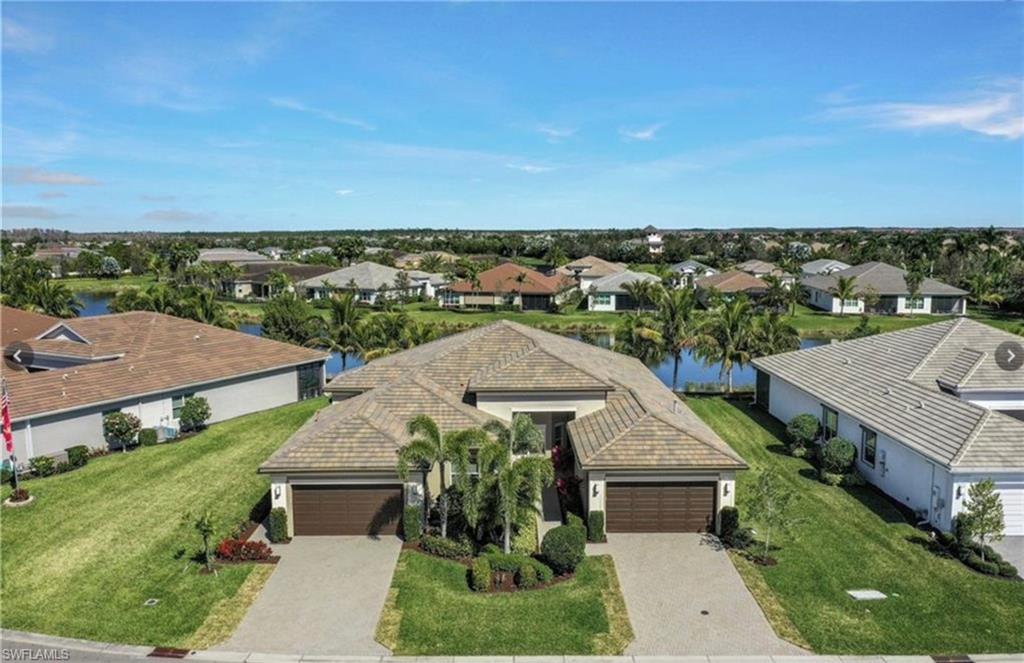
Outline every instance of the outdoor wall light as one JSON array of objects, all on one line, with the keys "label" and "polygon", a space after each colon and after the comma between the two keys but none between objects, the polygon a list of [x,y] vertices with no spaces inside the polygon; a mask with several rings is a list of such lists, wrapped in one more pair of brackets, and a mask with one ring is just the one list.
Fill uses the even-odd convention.
[{"label": "outdoor wall light", "polygon": [[599,492],[599,484],[595,483],[594,482],[592,490],[592,493],[594,497],[598,496]]},{"label": "outdoor wall light", "polygon": [[728,496],[730,493],[729,485],[730,484],[727,483],[723,484],[723,496]]},{"label": "outdoor wall light", "polygon": [[280,498],[281,494],[281,488],[280,484],[278,484],[274,486],[274,498],[276,499]]}]

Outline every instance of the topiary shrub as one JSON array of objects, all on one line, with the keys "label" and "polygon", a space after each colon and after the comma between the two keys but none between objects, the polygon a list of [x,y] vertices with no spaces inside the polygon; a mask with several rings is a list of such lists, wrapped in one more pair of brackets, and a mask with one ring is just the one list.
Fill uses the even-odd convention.
[{"label": "topiary shrub", "polygon": [[425,535],[421,537],[420,544],[421,549],[427,553],[448,559],[464,559],[472,556],[473,552],[473,546],[469,541],[464,539],[454,540],[431,535]]},{"label": "topiary shrub", "polygon": [[413,542],[419,541],[422,533],[422,507],[410,505],[405,507],[403,514],[403,520],[402,524],[403,534],[406,541]]},{"label": "topiary shrub", "polygon": [[606,540],[605,529],[605,515],[603,511],[599,510],[595,510],[588,513],[588,540],[592,542],[603,542]]},{"label": "topiary shrub", "polygon": [[583,528],[565,525],[553,528],[546,533],[543,539],[541,547],[542,555],[550,567],[558,574],[564,574],[572,572],[585,556],[586,539]]},{"label": "topiary shrub", "polygon": [[737,508],[733,506],[725,506],[720,511],[720,538],[724,541],[729,541],[739,527],[739,512]]},{"label": "topiary shrub", "polygon": [[84,466],[87,464],[89,456],[89,448],[85,445],[77,445],[65,449],[69,463],[76,468]]},{"label": "topiary shrub", "polygon": [[485,592],[490,590],[492,577],[492,567],[486,557],[478,557],[473,560],[470,573],[472,590],[479,592]]},{"label": "topiary shrub", "polygon": [[200,429],[204,427],[206,422],[211,416],[211,410],[208,401],[204,397],[198,396],[193,396],[186,399],[182,406],[179,417],[179,423],[183,431],[191,431]]},{"label": "topiary shrub", "polygon": [[786,426],[786,430],[791,449],[802,448],[809,447],[819,436],[820,425],[818,420],[814,415],[808,414],[801,414],[792,418]]},{"label": "topiary shrub", "polygon": [[45,477],[53,475],[56,470],[56,465],[54,459],[48,456],[39,456],[29,459],[28,464],[33,474],[38,477]]},{"label": "topiary shrub", "polygon": [[267,522],[267,537],[273,543],[280,543],[288,540],[288,518],[286,509],[282,507],[278,507],[270,510]]},{"label": "topiary shrub", "polygon": [[582,518],[574,513],[570,512],[567,512],[565,518],[565,523],[567,526],[580,528],[585,529],[585,526]]},{"label": "topiary shrub", "polygon": [[856,458],[857,449],[853,443],[841,437],[833,437],[821,447],[819,454],[822,467],[825,472],[843,475],[842,474],[848,473]]},{"label": "topiary shrub", "polygon": [[138,436],[138,441],[141,446],[152,446],[157,444],[158,437],[156,429],[146,428],[139,431]]},{"label": "topiary shrub", "polygon": [[103,431],[105,439],[110,446],[119,448],[123,451],[136,444],[141,425],[139,418],[129,413],[117,411],[106,414],[103,418]]},{"label": "topiary shrub", "polygon": [[538,574],[536,568],[532,565],[524,565],[515,573],[515,582],[517,586],[522,589],[530,589],[537,586],[539,582]]}]

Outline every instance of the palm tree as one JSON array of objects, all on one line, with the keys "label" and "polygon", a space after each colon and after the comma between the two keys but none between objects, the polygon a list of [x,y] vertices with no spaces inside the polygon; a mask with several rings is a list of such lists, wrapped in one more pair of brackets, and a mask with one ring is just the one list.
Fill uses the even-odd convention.
[{"label": "palm tree", "polygon": [[793,325],[786,321],[775,311],[758,317],[753,320],[751,331],[751,348],[753,356],[765,356],[799,349],[800,345],[799,334]]},{"label": "palm tree", "polygon": [[991,272],[978,272],[970,276],[968,280],[971,297],[976,303],[994,306],[998,308],[1000,304],[1004,301],[1004,297],[998,290],[995,283],[996,279]]},{"label": "palm tree", "polygon": [[830,290],[834,297],[840,300],[840,308],[839,315],[843,316],[846,306],[846,300],[857,299],[856,282],[855,277],[851,277],[838,276],[836,283]]},{"label": "palm tree", "polygon": [[419,269],[425,272],[432,273],[438,273],[443,271],[449,264],[436,253],[426,253],[421,257],[419,264]]},{"label": "palm tree", "polygon": [[32,307],[39,312],[56,317],[78,317],[81,308],[73,293],[65,284],[51,279],[43,279],[30,287]]},{"label": "palm tree", "polygon": [[738,364],[741,368],[751,360],[751,333],[753,308],[748,298],[741,295],[726,302],[716,311],[706,319],[700,339],[697,346],[697,353],[704,361],[706,365],[721,363],[719,377],[726,376],[728,393],[733,393],[732,370]]},{"label": "palm tree", "polygon": [[694,321],[695,299],[694,291],[689,289],[681,289],[666,291],[660,299],[657,313],[663,348],[673,355],[673,371],[672,388],[675,392],[678,388],[678,375],[682,352],[695,346],[699,336],[699,331]]},{"label": "palm tree", "polygon": [[807,297],[807,293],[804,289],[798,282],[794,282],[789,288],[786,293],[786,303],[789,309],[789,313],[790,317],[795,316],[797,306],[805,303]]},{"label": "palm tree", "polygon": [[361,355],[367,361],[385,356],[397,351],[412,347],[408,331],[411,321],[407,313],[399,311],[390,311],[375,314],[369,317],[360,325],[359,334],[361,341]]},{"label": "palm tree", "polygon": [[266,285],[271,296],[278,293],[289,291],[292,286],[292,279],[285,273],[278,269],[271,271],[267,278]]},{"label": "palm tree", "polygon": [[664,354],[663,339],[658,321],[646,314],[636,314],[630,313],[623,316],[615,331],[615,351],[635,357],[644,363],[650,365],[660,360]]},{"label": "palm tree", "polygon": [[908,310],[912,315],[915,309],[909,305],[909,301],[919,299],[920,295],[920,289],[924,279],[923,274],[915,268],[905,273],[904,278],[908,293]]},{"label": "palm tree", "polygon": [[417,466],[424,468],[428,472],[435,466],[440,467],[440,491],[438,499],[438,505],[441,521],[441,537],[447,537],[449,497],[447,487],[446,467],[450,464],[453,468],[453,477],[459,490],[466,493],[469,463],[469,451],[472,446],[480,446],[486,437],[479,428],[443,433],[436,422],[428,415],[419,415],[407,422],[407,432],[413,439],[398,451],[397,473],[403,480],[407,478],[412,467]]},{"label": "palm tree", "polygon": [[484,430],[489,433],[499,442],[507,447],[512,454],[519,455],[543,452],[544,438],[540,430],[528,415],[520,413],[514,416],[510,426],[506,425],[502,421],[494,420],[484,425]]},{"label": "palm tree", "polygon": [[231,317],[226,306],[216,298],[216,293],[208,288],[193,288],[187,290],[179,305],[179,313],[183,316],[204,323],[228,329],[237,329],[237,321]]},{"label": "palm tree", "polygon": [[768,308],[775,311],[779,311],[785,309],[789,299],[789,289],[785,284],[780,276],[772,274],[765,276],[763,280],[767,287],[765,293],[761,299],[761,303]]},{"label": "palm tree", "polygon": [[310,344],[325,348],[332,352],[338,352],[341,359],[341,370],[345,371],[347,367],[347,357],[351,354],[355,354],[361,351],[362,347],[360,332],[362,328],[360,324],[365,314],[364,310],[358,307],[355,296],[351,293],[344,293],[329,300],[328,318],[320,323],[319,335]]},{"label": "palm tree", "polygon": [[640,279],[635,281],[625,283],[621,286],[636,304],[636,312],[640,313],[645,305],[652,303],[657,300],[662,289],[660,285],[644,279]]},{"label": "palm tree", "polygon": [[514,278],[515,283],[517,284],[516,289],[519,299],[519,310],[521,313],[524,309],[523,287],[526,283],[530,283],[531,281],[528,274],[524,271],[519,271]]}]

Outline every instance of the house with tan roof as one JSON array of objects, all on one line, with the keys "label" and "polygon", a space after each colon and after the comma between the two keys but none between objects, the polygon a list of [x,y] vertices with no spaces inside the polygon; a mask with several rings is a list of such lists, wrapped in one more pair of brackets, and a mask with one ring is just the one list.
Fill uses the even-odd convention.
[{"label": "house with tan roof", "polygon": [[354,294],[360,302],[367,304],[376,304],[381,297],[396,298],[403,296],[412,298],[421,296],[434,297],[435,288],[448,282],[441,274],[431,274],[416,270],[403,270],[369,261],[364,261],[296,282],[296,290],[304,292],[309,299],[324,299],[336,292],[346,292]]},{"label": "house with tan roof", "polygon": [[479,426],[494,420],[509,423],[516,414],[527,414],[541,430],[548,450],[556,446],[573,453],[581,497],[589,511],[605,511],[608,532],[691,532],[716,530],[721,509],[735,502],[735,472],[746,468],[744,461],[690,410],[646,366],[634,358],[510,321],[499,321],[391,355],[339,375],[326,386],[333,403],[318,413],[259,468],[270,476],[274,506],[287,509],[293,535],[379,534],[396,531],[404,505],[423,506],[439,488],[439,468],[415,473],[403,481],[396,473],[397,451],[410,441],[405,425],[412,418],[423,413],[433,418],[444,432]]},{"label": "house with tan roof", "polygon": [[760,279],[745,272],[732,270],[697,279],[694,283],[698,298],[706,304],[714,293],[727,298],[742,294],[752,298],[757,298],[763,295],[767,290],[766,284]]},{"label": "house with tan roof", "polygon": [[145,428],[157,428],[162,435],[173,435],[178,427],[178,414],[187,396],[205,396],[211,408],[211,423],[313,397],[322,391],[326,353],[157,313],[133,312],[72,319],[56,319],[3,307],[0,314],[4,343],[4,376],[8,385],[16,453],[20,463],[39,455],[61,457],[65,449],[74,445],[105,446],[102,428],[103,415],[117,410],[137,415]]},{"label": "house with tan roof", "polygon": [[622,263],[608,261],[595,256],[589,255],[573,261],[555,270],[556,274],[560,274],[574,278],[578,281],[580,288],[584,291],[588,291],[593,282],[599,279],[626,271],[628,266]]},{"label": "house with tan roof", "polygon": [[[804,276],[799,282],[807,293],[807,302],[812,307],[836,313],[858,313],[911,314],[916,313],[966,315],[967,292],[932,278],[923,278],[917,293],[913,296],[906,281],[907,271],[881,262],[869,262],[829,273]],[[843,301],[834,296],[839,277],[852,278],[856,297]]]},{"label": "house with tan roof", "polygon": [[441,288],[438,300],[442,306],[450,308],[479,307],[520,307],[525,310],[550,310],[570,291],[576,287],[576,281],[566,275],[557,273],[550,276],[515,263],[507,262],[478,274],[475,280],[457,281]]},{"label": "house with tan roof", "polygon": [[969,485],[991,477],[1002,500],[1007,535],[1024,536],[1024,371],[1004,368],[1007,348],[1019,343],[1021,338],[964,317],[913,328],[756,359],[756,401],[783,423],[804,412],[815,416],[820,422],[823,440],[841,436],[858,446],[857,469],[872,484],[919,515],[920,520],[942,530],[950,530],[953,518],[963,509]]}]

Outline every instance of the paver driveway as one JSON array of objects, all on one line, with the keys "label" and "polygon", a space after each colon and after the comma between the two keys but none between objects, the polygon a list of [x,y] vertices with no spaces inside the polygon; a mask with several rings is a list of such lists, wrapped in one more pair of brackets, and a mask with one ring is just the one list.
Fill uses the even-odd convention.
[{"label": "paver driveway", "polygon": [[738,655],[803,654],[807,652],[777,637],[725,552],[711,540],[697,534],[608,534],[608,543],[587,545],[590,554],[612,554],[636,638],[625,652],[632,655]]},{"label": "paver driveway", "polygon": [[1007,536],[1001,541],[993,543],[992,547],[1008,561],[1017,567],[1019,573],[1024,577],[1024,536]]},{"label": "paver driveway", "polygon": [[231,638],[220,646],[219,650],[276,653],[371,655],[389,654],[388,650],[374,640],[374,633],[387,593],[401,547],[401,540],[392,536],[378,538],[333,536],[329,537],[297,537],[290,544],[274,547],[281,559],[266,585]]}]

